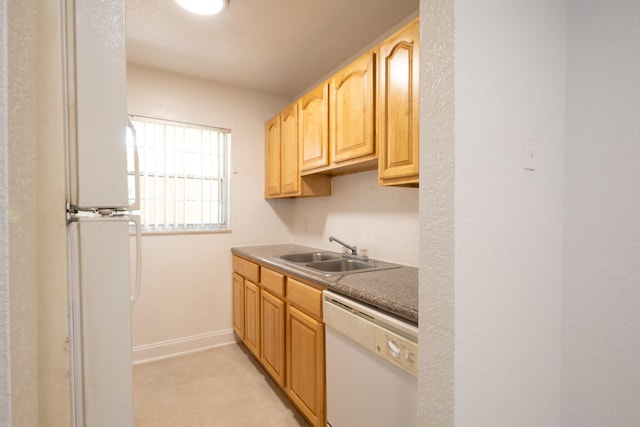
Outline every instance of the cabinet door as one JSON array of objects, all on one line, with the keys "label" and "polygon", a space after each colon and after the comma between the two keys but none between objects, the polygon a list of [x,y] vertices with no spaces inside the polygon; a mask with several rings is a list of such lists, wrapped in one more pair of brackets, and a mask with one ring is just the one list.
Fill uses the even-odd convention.
[{"label": "cabinet door", "polygon": [[377,133],[379,153],[379,184],[409,184],[418,182],[419,164],[419,21],[416,20],[392,36],[379,46],[378,61],[378,104]]},{"label": "cabinet door", "polygon": [[298,118],[299,132],[299,146],[301,150],[301,163],[300,167],[301,171],[306,171],[330,165],[329,164],[329,127],[328,104],[328,85],[326,82],[303,96],[299,103],[299,114]]},{"label": "cabinet door", "polygon": [[281,195],[281,179],[280,170],[281,166],[280,162],[281,157],[280,152],[280,116],[278,115],[265,123],[265,198]]},{"label": "cabinet door", "polygon": [[263,289],[261,293],[261,311],[262,315],[261,324],[261,361],[263,365],[273,378],[281,387],[285,387],[285,305],[283,301]]},{"label": "cabinet door", "polygon": [[299,183],[300,179],[299,170],[298,144],[297,104],[294,104],[283,111],[280,115],[281,119],[280,124],[281,176],[281,193],[284,195],[296,195],[299,191]]},{"label": "cabinet door", "polygon": [[326,426],[325,403],[325,381],[324,324],[312,318],[294,307],[287,305],[287,312],[287,393],[290,399],[314,426]]},{"label": "cabinet door", "polygon": [[375,54],[371,52],[361,57],[335,75],[331,81],[330,113],[331,117],[331,155],[333,164],[370,155],[375,156],[376,152],[374,137],[374,103],[375,97],[374,88],[375,78],[374,74]]},{"label": "cabinet door", "polygon": [[245,333],[244,342],[246,345],[259,360],[260,357],[260,290],[259,286],[245,279]]},{"label": "cabinet door", "polygon": [[244,290],[244,279],[239,275],[233,272],[232,288],[233,296],[233,330],[240,339],[244,340]]}]

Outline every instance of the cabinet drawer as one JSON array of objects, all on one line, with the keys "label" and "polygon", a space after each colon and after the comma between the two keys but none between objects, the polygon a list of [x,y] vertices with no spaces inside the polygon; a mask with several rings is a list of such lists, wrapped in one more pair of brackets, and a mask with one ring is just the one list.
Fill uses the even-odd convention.
[{"label": "cabinet drawer", "polygon": [[259,283],[259,265],[247,260],[237,256],[233,256],[233,271],[239,274],[245,278],[255,283]]},{"label": "cabinet drawer", "polygon": [[296,306],[313,316],[315,316],[320,319],[322,318],[322,291],[291,278],[287,278],[287,301],[291,304]]},{"label": "cabinet drawer", "polygon": [[281,274],[263,267],[261,271],[261,281],[260,283],[263,288],[268,290],[272,293],[283,298],[284,298],[285,294],[284,285],[284,275]]}]

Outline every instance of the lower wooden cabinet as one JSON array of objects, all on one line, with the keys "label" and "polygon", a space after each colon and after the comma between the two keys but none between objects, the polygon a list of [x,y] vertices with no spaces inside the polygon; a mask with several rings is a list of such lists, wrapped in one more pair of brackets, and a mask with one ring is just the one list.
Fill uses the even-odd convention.
[{"label": "lower wooden cabinet", "polygon": [[285,388],[285,302],[263,289],[261,296],[261,309],[262,313],[261,324],[261,363],[278,385]]},{"label": "lower wooden cabinet", "polygon": [[324,324],[306,314],[292,306],[287,306],[287,320],[286,324],[287,334],[287,394],[290,399],[314,426],[326,426],[325,394],[325,359],[324,336]]},{"label": "lower wooden cabinet", "polygon": [[245,303],[244,312],[245,327],[244,342],[249,349],[258,358],[260,358],[260,339],[261,335],[260,326],[261,325],[260,318],[260,287],[257,285],[245,279],[245,285],[244,289],[245,295]]},{"label": "lower wooden cabinet", "polygon": [[235,333],[255,356],[274,380],[283,390],[290,400],[313,426],[326,427],[325,351],[324,340],[324,325],[322,321],[322,291],[314,287],[270,269],[256,264],[234,255],[232,289],[233,301],[233,328]]},{"label": "lower wooden cabinet", "polygon": [[233,270],[232,289],[233,311],[233,329],[235,333],[240,339],[244,341],[254,354],[259,355],[260,335],[259,337],[260,289],[256,284],[259,280],[260,276],[259,265],[238,256],[233,256]]},{"label": "lower wooden cabinet", "polygon": [[244,278],[237,273],[233,273],[232,288],[233,312],[233,330],[240,339],[244,340],[244,314],[245,312],[244,307],[245,303],[244,292]]}]

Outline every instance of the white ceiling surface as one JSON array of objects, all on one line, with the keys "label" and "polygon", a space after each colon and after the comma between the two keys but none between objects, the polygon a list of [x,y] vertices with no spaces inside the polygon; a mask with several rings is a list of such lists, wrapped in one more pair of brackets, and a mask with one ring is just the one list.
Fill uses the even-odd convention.
[{"label": "white ceiling surface", "polygon": [[292,98],[306,90],[356,53],[369,45],[382,34],[418,10],[420,0],[230,0],[229,7],[219,15],[206,17],[194,15],[182,9],[172,0],[126,0],[127,57],[129,62],[231,85]]}]

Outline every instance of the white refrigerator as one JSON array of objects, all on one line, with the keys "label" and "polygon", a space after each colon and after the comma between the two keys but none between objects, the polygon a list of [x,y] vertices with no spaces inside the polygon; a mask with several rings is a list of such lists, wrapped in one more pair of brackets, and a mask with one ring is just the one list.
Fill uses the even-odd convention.
[{"label": "white refrigerator", "polygon": [[[126,134],[127,130],[126,97],[125,13],[124,0],[67,0],[63,11],[67,105],[67,219],[70,325],[70,375],[72,399],[72,422],[75,427],[133,427],[131,309],[139,291],[140,253],[139,220],[128,213],[136,208],[129,203]],[[137,222],[136,266],[130,267],[130,221]]]}]

